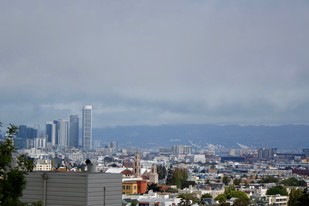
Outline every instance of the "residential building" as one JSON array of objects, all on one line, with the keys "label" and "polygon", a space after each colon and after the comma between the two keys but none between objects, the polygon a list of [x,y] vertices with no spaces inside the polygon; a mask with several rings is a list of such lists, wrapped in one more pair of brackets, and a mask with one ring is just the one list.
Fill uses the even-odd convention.
[{"label": "residential building", "polygon": [[178,146],[174,146],[173,149],[174,154],[180,155],[181,154],[192,154],[192,147],[187,145],[176,145]]},{"label": "residential building", "polygon": [[287,196],[276,195],[272,195],[267,197],[268,199],[269,206],[270,205],[283,206],[287,206],[288,204],[289,197]]},{"label": "residential building", "polygon": [[139,194],[143,194],[147,192],[147,181],[143,180],[127,180],[122,182],[122,194],[130,195]]},{"label": "residential building", "polygon": [[275,148],[262,148],[258,149],[258,158],[260,159],[269,160],[274,158],[275,154],[277,151],[277,149]]},{"label": "residential building", "polygon": [[37,160],[36,160],[34,169],[32,170],[35,171],[51,171],[52,169],[52,161],[48,159],[39,159]]}]

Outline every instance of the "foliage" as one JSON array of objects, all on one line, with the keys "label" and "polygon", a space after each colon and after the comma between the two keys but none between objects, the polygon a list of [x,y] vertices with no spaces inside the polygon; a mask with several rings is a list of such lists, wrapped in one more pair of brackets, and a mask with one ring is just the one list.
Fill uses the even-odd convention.
[{"label": "foliage", "polygon": [[173,183],[173,169],[171,168],[169,168],[167,173],[166,184],[168,185],[172,185]]},{"label": "foliage", "polygon": [[232,186],[228,187],[225,187],[225,191],[224,194],[222,194],[218,195],[215,199],[217,202],[218,200],[220,204],[225,203],[227,199],[236,198],[237,198],[237,202],[236,200],[233,205],[241,206],[244,205],[248,205],[250,201],[246,193],[245,192],[234,190],[236,189]]},{"label": "foliage", "polygon": [[235,200],[233,204],[233,206],[248,206],[250,202],[250,200],[248,198],[246,199],[239,198]]},{"label": "foliage", "polygon": [[10,125],[7,130],[6,135],[6,139],[0,143],[0,205],[23,205],[18,198],[22,196],[22,192],[26,184],[26,180],[24,175],[28,172],[33,170],[34,166],[33,161],[26,156],[22,155],[15,157],[14,154],[16,150],[13,144],[13,138],[17,131],[17,127],[13,125]]},{"label": "foliage", "polygon": [[268,176],[264,177],[258,182],[263,183],[277,183],[279,180],[276,178],[272,176]]},{"label": "foliage", "polygon": [[303,191],[302,189],[298,189],[292,188],[289,194],[289,198],[288,205],[291,206],[297,206],[297,204],[299,200],[302,196],[303,195]]},{"label": "foliage", "polygon": [[186,183],[188,176],[188,174],[187,169],[183,168],[175,168],[172,173],[172,175],[171,184],[176,185],[178,189],[179,188],[183,189]]},{"label": "foliage", "polygon": [[132,200],[131,202],[131,206],[137,206],[139,202],[137,201],[139,200]]},{"label": "foliage", "polygon": [[281,183],[282,184],[286,186],[307,186],[307,183],[303,180],[298,180],[298,179],[294,177],[291,177],[285,180],[282,180]]},{"label": "foliage", "polygon": [[158,165],[157,167],[158,179],[160,180],[165,179],[166,175],[167,175],[167,171],[165,166],[161,165]]},{"label": "foliage", "polygon": [[184,193],[182,194],[181,194],[177,197],[181,198],[181,200],[179,204],[180,205],[186,206],[190,206],[194,204],[194,203],[198,203],[199,202],[199,198],[195,195],[197,194],[191,193]]},{"label": "foliage", "polygon": [[236,177],[233,181],[233,184],[236,185],[240,185],[241,181],[241,179],[236,179]]},{"label": "foliage", "polygon": [[309,192],[307,187],[302,193],[302,195],[298,200],[296,206],[309,206]]},{"label": "foliage", "polygon": [[235,191],[235,187],[232,185],[230,186],[228,186],[224,188],[225,192],[224,190],[224,194],[227,194],[231,192],[231,191]]},{"label": "foliage", "polygon": [[205,195],[204,193],[201,197],[201,199],[208,198],[212,198],[212,195],[207,193]]},{"label": "foliage", "polygon": [[160,192],[161,190],[160,189],[162,188],[155,183],[151,183],[150,184],[149,183],[147,187],[147,191],[148,193],[151,189],[153,192]]},{"label": "foliage", "polygon": [[172,188],[168,188],[166,191],[166,192],[171,193],[178,193],[178,189]]},{"label": "foliage", "polygon": [[231,180],[229,177],[225,176],[224,175],[222,179],[222,183],[224,183],[226,185],[228,185]]},{"label": "foliage", "polygon": [[196,184],[196,182],[194,181],[186,181],[182,184],[182,188],[189,188],[189,186],[195,186]]},{"label": "foliage", "polygon": [[232,197],[240,199],[249,199],[246,193],[241,191],[239,191],[233,190],[235,191],[230,191],[230,192],[226,194],[227,198],[227,199],[231,199]]},{"label": "foliage", "polygon": [[271,188],[270,188],[267,190],[266,195],[275,195],[279,194],[283,196],[287,196],[288,194],[288,193],[285,187],[284,187],[280,185],[276,186],[275,186]]},{"label": "foliage", "polygon": [[309,197],[308,188],[304,189],[305,190],[299,189],[295,189],[293,188],[290,193],[289,196],[289,200],[288,205],[291,206],[309,206]]},{"label": "foliage", "polygon": [[222,203],[226,202],[227,198],[225,194],[220,194],[214,199],[220,203]]}]

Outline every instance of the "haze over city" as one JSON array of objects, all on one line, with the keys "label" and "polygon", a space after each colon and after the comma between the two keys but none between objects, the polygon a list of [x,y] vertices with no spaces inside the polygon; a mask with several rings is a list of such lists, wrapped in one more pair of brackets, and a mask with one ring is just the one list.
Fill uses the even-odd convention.
[{"label": "haze over city", "polygon": [[56,118],[67,118],[71,114],[80,114],[82,106],[86,104],[93,104],[93,127],[97,128],[110,126],[127,125],[193,124],[198,123],[256,125],[309,124],[309,61],[308,57],[309,45],[309,1],[138,1],[133,1],[3,1],[0,7],[0,119],[6,127],[9,123],[32,125],[45,123]]}]

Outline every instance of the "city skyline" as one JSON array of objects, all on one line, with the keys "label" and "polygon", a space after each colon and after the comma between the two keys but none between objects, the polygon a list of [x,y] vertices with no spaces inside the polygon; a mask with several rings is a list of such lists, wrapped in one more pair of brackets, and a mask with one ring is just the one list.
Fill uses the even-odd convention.
[{"label": "city skyline", "polygon": [[307,56],[309,49],[308,37],[309,1],[282,1],[278,2],[264,1],[251,2],[237,1],[230,2],[214,1],[148,1],[142,2],[133,0],[129,2],[87,2],[77,1],[73,3],[63,2],[5,1],[0,8],[0,46],[0,120],[5,127],[11,124],[31,126],[44,123],[55,118],[65,118],[72,114],[80,114],[81,105],[90,104],[96,109],[93,115],[93,128],[132,125],[199,124],[277,125],[286,124],[309,124],[309,64]]}]

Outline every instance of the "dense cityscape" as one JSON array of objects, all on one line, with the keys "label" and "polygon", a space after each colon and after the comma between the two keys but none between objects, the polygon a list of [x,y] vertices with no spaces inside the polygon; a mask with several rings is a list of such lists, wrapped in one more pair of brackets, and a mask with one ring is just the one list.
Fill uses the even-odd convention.
[{"label": "dense cityscape", "polygon": [[[20,124],[16,133],[12,136],[12,140],[19,154],[26,154],[34,163],[33,171],[26,175],[27,183],[21,200],[25,202],[38,202],[44,205],[157,205],[168,205],[294,205],[301,200],[303,190],[309,186],[309,149],[304,147],[301,153],[279,153],[276,148],[254,148],[238,143],[238,148],[227,148],[209,144],[207,148],[200,146],[189,141],[187,145],[176,144],[171,147],[150,148],[126,147],[120,147],[118,141],[112,141],[105,145],[98,141],[93,141],[92,130],[92,117],[93,109],[91,105],[85,105],[81,112],[81,131],[79,115],[70,115],[69,121],[61,119],[47,122],[45,132],[40,132],[35,128]],[[89,187],[93,188],[92,193],[83,194],[83,198],[74,197]],[[92,184],[90,180],[84,181],[82,174],[86,174],[87,178],[94,179]],[[77,182],[85,182],[86,185],[77,185]],[[38,189],[44,185],[44,191]],[[104,189],[104,195],[102,196],[102,184]],[[73,188],[80,187],[80,191]]]},{"label": "dense cityscape", "polygon": [[309,0],[256,1],[180,0],[102,0],[28,1],[8,0],[0,3],[0,206],[309,206],[309,29]]}]

